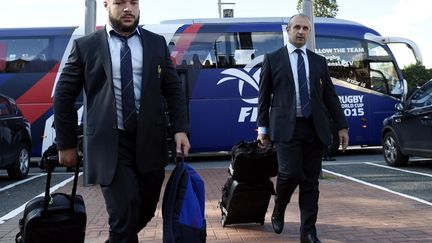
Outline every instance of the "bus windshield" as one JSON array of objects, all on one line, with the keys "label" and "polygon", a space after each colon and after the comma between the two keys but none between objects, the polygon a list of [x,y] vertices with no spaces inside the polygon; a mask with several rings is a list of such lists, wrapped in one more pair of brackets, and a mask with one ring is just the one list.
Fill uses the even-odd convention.
[{"label": "bus windshield", "polygon": [[387,48],[376,43],[370,41],[358,39],[348,39],[337,37],[317,37],[317,47],[316,52],[321,55],[325,56],[327,60],[331,77],[388,95],[399,97],[402,95],[401,83],[394,60]]}]

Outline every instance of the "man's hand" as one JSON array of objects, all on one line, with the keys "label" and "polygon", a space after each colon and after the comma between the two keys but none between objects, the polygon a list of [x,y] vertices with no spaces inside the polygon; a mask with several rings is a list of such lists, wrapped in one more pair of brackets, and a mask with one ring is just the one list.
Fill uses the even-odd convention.
[{"label": "man's hand", "polygon": [[59,150],[58,154],[59,158],[59,163],[64,166],[68,167],[72,167],[77,165],[77,148],[69,148],[71,149]]},{"label": "man's hand", "polygon": [[348,129],[342,129],[338,131],[338,134],[341,147],[343,152],[345,151],[349,143],[349,140]]},{"label": "man's hand", "polygon": [[189,152],[190,147],[191,147],[186,133],[184,132],[179,132],[175,134],[174,137],[176,144],[176,153],[178,154],[182,154],[182,152],[184,156],[187,156]]},{"label": "man's hand", "polygon": [[270,144],[270,139],[268,134],[258,134],[257,138],[258,142],[258,146],[261,148],[265,148],[269,146]]}]

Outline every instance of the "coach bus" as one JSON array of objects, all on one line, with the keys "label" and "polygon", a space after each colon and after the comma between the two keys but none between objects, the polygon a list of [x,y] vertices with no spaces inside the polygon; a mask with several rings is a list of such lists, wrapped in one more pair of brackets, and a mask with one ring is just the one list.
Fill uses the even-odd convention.
[{"label": "coach bus", "polygon": [[[259,76],[264,54],[275,50],[286,44],[288,39],[285,29],[289,18],[230,18],[228,19],[197,19],[165,21],[156,25],[147,25],[143,27],[164,36],[170,49],[173,62],[183,82],[186,91],[191,131],[190,138],[193,152],[206,152],[227,151],[238,141],[256,139],[256,128]],[[401,99],[406,91],[406,82],[392,52],[389,47],[389,43],[403,43],[412,50],[417,60],[421,62],[421,55],[416,44],[407,39],[382,37],[378,32],[355,22],[331,18],[315,18],[316,52],[326,57],[339,99],[350,126],[350,144],[363,146],[380,145],[380,131],[383,119],[394,112],[394,104]],[[55,136],[52,126],[52,96],[54,87],[71,48],[72,40],[82,35],[84,29],[75,27],[57,27],[53,28],[0,29],[0,91],[16,99],[25,116],[32,123],[33,156],[39,156],[52,142]],[[77,111],[82,114],[82,98],[77,103]],[[336,150],[339,144],[336,138],[331,150]]]}]

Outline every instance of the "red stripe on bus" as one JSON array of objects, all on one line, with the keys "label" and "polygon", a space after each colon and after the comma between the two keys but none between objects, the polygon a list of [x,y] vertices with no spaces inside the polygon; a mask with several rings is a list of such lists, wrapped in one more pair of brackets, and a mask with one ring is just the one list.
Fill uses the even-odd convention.
[{"label": "red stripe on bus", "polygon": [[7,47],[6,44],[0,42],[0,72],[5,72],[6,68],[6,64],[7,50],[6,51]]},{"label": "red stripe on bus", "polygon": [[[49,110],[52,105],[52,100],[51,96],[56,76],[59,68],[59,64],[57,64],[45,75],[34,85],[26,92],[16,100],[18,105],[23,108],[22,111],[25,118],[31,123],[32,123],[38,119]],[[31,109],[33,104],[35,109]]]},{"label": "red stripe on bus", "polygon": [[183,60],[183,57],[185,53],[190,47],[192,43],[199,31],[203,25],[204,24],[192,24],[184,30],[183,34],[181,35],[172,52],[172,56],[175,60],[175,62],[178,66],[180,64],[179,61]]}]

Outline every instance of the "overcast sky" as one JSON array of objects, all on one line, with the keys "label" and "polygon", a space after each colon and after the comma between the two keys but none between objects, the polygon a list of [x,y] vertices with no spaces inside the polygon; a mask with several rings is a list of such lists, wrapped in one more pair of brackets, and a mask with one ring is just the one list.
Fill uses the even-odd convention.
[{"label": "overcast sky", "polygon": [[[432,69],[432,0],[336,0],[340,8],[336,17],[359,22],[376,30],[384,36],[393,36],[409,38],[418,44],[423,55],[424,64]],[[84,24],[85,0],[10,0],[0,8],[0,28],[9,27],[63,26],[76,26]],[[218,17],[217,0],[141,0],[141,24],[151,24],[158,23],[162,20],[188,18]],[[296,6],[298,0],[222,0],[226,3],[235,3],[235,5],[224,5],[224,8],[233,8],[235,17],[257,17],[290,16],[297,13]],[[102,4],[102,0],[97,0],[97,25],[103,25],[106,21],[106,14]]]}]

